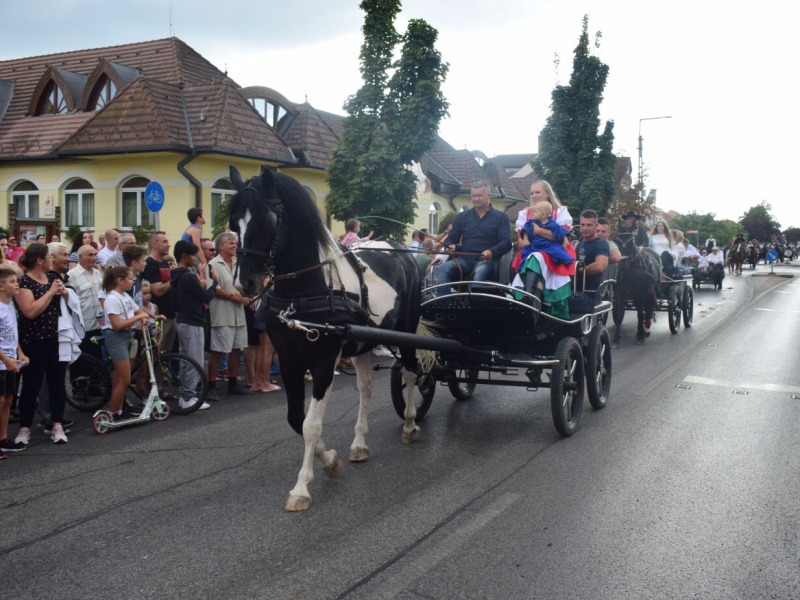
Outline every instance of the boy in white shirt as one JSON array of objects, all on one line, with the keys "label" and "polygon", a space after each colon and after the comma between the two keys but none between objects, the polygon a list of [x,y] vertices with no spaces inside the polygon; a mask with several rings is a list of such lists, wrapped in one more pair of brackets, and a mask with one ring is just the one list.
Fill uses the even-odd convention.
[{"label": "boy in white shirt", "polygon": [[28,364],[28,359],[24,354],[19,346],[16,310],[12,303],[12,298],[18,294],[19,286],[15,272],[9,268],[0,268],[0,459],[7,458],[4,453],[8,451],[14,452],[23,450],[27,447],[23,443],[10,440],[7,436],[7,429],[11,405],[17,385],[20,368]]}]

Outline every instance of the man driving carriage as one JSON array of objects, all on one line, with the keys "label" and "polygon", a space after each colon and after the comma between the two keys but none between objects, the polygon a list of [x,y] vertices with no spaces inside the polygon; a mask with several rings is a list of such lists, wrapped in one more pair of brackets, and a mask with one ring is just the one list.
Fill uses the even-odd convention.
[{"label": "man driving carriage", "polygon": [[[489,183],[478,181],[472,185],[471,194],[474,209],[458,213],[453,223],[452,228],[444,243],[444,248],[449,251],[456,251],[456,246],[460,241],[459,256],[454,256],[439,267],[437,284],[445,284],[470,277],[474,281],[486,281],[491,277],[495,261],[511,250],[511,232],[507,215],[491,206],[490,201]],[[436,295],[441,296],[451,292],[449,288],[445,285],[436,289]]]},{"label": "man driving carriage", "polygon": [[647,233],[644,228],[637,224],[637,220],[643,218],[633,211],[630,211],[621,218],[626,220],[626,224],[618,226],[618,236],[624,241],[628,239],[628,235],[633,235],[636,246],[649,246],[649,239]]}]

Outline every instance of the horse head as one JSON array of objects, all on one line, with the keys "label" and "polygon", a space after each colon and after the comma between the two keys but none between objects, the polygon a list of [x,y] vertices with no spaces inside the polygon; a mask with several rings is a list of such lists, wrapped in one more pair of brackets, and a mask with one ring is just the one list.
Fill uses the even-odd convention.
[{"label": "horse head", "polygon": [[262,170],[261,174],[245,182],[238,171],[234,166],[230,166],[230,179],[238,191],[229,202],[229,221],[230,229],[239,235],[239,243],[237,252],[239,268],[238,280],[245,292],[250,293],[259,288],[264,275],[274,266],[274,259],[279,241],[279,232],[283,208],[281,200],[276,194],[273,174],[267,169]]}]

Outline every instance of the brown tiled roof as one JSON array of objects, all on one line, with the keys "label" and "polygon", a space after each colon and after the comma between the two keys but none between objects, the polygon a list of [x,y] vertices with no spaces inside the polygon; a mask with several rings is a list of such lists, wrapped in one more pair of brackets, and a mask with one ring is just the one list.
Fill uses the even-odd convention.
[{"label": "brown tiled roof", "polygon": [[285,128],[280,133],[285,143],[299,156],[300,151],[304,151],[309,161],[309,166],[323,168],[329,166],[334,148],[340,139],[342,130],[340,124],[342,117],[318,110],[307,103],[295,105],[298,111],[297,116],[290,120]]},{"label": "brown tiled roof", "polygon": [[431,155],[430,152],[426,152],[422,157],[421,164],[423,171],[426,175],[435,177],[443,183],[460,186],[461,182]]},{"label": "brown tiled roof", "polygon": [[[436,161],[460,182],[461,193],[468,193],[473,182],[487,179],[486,175],[472,154],[467,150],[456,150],[441,140],[428,152]],[[492,196],[499,197],[503,194],[489,181],[490,185],[490,192]]]},{"label": "brown tiled roof", "polygon": [[[12,99],[0,125],[0,159],[52,157],[59,152],[70,153],[137,151],[159,148],[190,148],[180,90],[183,86],[195,147],[293,162],[295,158],[238,91],[239,86],[177,37],[155,41],[18,59],[0,62],[0,79],[14,81],[15,86]],[[49,67],[89,76],[102,59],[139,71],[143,74],[124,88],[102,110],[33,117],[26,116],[35,88]]]},{"label": "brown tiled roof", "polygon": [[522,195],[519,189],[500,163],[494,159],[490,159],[484,163],[483,168],[487,178],[496,187],[503,197],[510,199],[508,200],[522,201],[526,200],[527,195]]},{"label": "brown tiled roof", "polygon": [[530,153],[528,154],[512,154],[495,156],[492,160],[497,161],[504,169],[509,170],[516,171],[528,164],[537,155],[534,153]]}]

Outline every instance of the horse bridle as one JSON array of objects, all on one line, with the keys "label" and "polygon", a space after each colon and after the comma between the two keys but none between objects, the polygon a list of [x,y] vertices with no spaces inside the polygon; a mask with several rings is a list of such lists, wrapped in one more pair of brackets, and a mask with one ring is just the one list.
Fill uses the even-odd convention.
[{"label": "horse bridle", "polygon": [[[280,237],[281,225],[283,220],[284,206],[280,198],[265,198],[271,212],[275,214],[276,219],[275,228],[275,234],[269,249],[265,251],[258,249],[245,247],[243,236],[237,248],[237,257],[255,256],[263,259],[262,270],[272,280],[274,265],[274,260],[280,241]],[[240,192],[251,190],[257,195],[259,191],[249,183]]]}]

